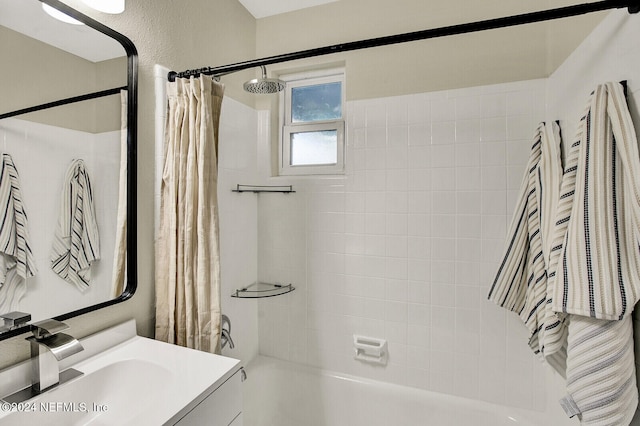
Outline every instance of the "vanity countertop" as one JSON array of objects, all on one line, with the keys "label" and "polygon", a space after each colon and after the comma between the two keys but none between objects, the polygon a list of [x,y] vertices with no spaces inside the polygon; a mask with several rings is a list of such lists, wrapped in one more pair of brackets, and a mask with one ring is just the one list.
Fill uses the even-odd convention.
[{"label": "vanity countertop", "polygon": [[[129,322],[81,340],[85,350],[66,362],[61,363],[62,369],[71,366],[85,374],[78,378],[63,384],[24,403],[11,406],[5,403],[0,413],[0,422],[4,425],[45,424],[140,425],[174,424],[242,368],[239,360],[172,345],[135,335],[135,323]],[[21,388],[28,380],[29,361],[0,372],[1,394],[5,395]]]}]

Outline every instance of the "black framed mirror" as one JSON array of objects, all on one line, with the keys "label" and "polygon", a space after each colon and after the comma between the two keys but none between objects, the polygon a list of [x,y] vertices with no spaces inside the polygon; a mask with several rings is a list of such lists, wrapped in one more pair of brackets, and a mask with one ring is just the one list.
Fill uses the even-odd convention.
[{"label": "black framed mirror", "polygon": [[[22,205],[27,222],[28,246],[32,259],[33,276],[27,276],[20,287],[14,286],[18,274],[8,266],[25,263],[16,255],[15,259],[0,247],[0,267],[5,266],[0,284],[0,316],[13,312],[30,314],[30,323],[51,317],[61,321],[127,300],[134,294],[137,284],[136,168],[137,144],[137,49],[128,38],[99,22],[56,0],[0,0],[0,52],[11,76],[0,83],[4,95],[0,99],[0,151],[3,161],[10,161],[17,172]],[[91,181],[87,187],[94,205],[84,210],[93,212],[94,233],[99,236],[95,259],[80,275],[87,280],[79,284],[53,267],[56,257],[55,241],[67,238],[59,236],[60,223],[67,221],[65,194],[68,174],[76,160],[81,160]],[[0,319],[0,341],[31,330],[29,324],[21,322],[16,326],[9,320]],[[75,20],[73,24],[60,21],[44,12],[46,5]],[[16,207],[0,201],[0,211],[6,215]],[[69,263],[73,264],[77,256],[71,253]]]}]

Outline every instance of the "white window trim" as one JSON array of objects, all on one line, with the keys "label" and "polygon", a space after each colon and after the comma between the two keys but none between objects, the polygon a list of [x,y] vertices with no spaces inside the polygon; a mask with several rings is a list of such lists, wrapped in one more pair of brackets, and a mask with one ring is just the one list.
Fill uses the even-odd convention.
[{"label": "white window trim", "polygon": [[[344,69],[321,70],[280,76],[279,78],[287,82],[287,86],[280,96],[279,143],[279,175],[283,176],[296,175],[332,175],[344,174],[345,144],[345,86]],[[315,80],[311,84],[320,84],[340,81],[342,85],[342,115],[341,119],[300,123],[291,123],[290,102],[285,102],[285,97],[290,96],[291,88],[309,85],[311,79]],[[337,161],[335,165],[303,165],[293,166],[289,164],[290,152],[290,134],[307,131],[317,131],[319,130],[337,130]]]}]

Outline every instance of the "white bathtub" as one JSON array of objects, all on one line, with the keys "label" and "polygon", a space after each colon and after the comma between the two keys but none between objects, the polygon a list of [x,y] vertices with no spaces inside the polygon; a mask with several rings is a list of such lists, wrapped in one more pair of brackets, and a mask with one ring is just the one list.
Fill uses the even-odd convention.
[{"label": "white bathtub", "polygon": [[244,384],[244,403],[243,414],[245,426],[413,426],[448,425],[455,426],[470,425],[477,426],[524,425],[522,426],[577,424],[556,413],[551,418],[547,414],[513,408],[356,377],[313,368],[258,355],[246,368],[248,377]]}]

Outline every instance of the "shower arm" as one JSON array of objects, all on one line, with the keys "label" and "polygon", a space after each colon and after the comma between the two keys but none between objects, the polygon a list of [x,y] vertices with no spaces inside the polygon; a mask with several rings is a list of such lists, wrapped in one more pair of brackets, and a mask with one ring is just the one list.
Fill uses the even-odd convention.
[{"label": "shower arm", "polygon": [[408,42],[508,27],[563,18],[611,9],[627,8],[630,15],[640,12],[640,0],[603,0],[598,2],[575,5],[535,12],[456,25],[394,35],[345,43],[267,57],[216,67],[208,67],[180,72],[170,71],[167,76],[169,81],[175,81],[175,78],[186,78],[203,74],[217,77],[251,68],[301,59],[337,53]]}]

